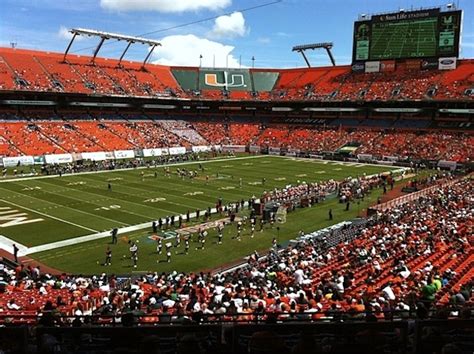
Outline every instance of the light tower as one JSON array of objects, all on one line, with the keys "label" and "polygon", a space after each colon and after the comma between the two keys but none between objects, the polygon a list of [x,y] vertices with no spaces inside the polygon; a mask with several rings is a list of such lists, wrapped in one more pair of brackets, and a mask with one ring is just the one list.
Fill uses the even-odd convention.
[{"label": "light tower", "polygon": [[292,47],[292,51],[301,53],[308,67],[312,67],[309,61],[304,52],[309,49],[313,50],[318,49],[325,49],[330,59],[333,66],[337,65],[336,64],[335,60],[332,54],[331,50],[333,47],[333,43],[331,42],[324,42],[320,43],[317,43],[305,45],[300,45]]}]

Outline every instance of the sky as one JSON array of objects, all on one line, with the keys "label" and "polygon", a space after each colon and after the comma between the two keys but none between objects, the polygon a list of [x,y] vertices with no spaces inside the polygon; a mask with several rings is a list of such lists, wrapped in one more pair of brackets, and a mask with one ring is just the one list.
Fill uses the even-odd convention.
[{"label": "sky", "polygon": [[[353,23],[361,13],[367,14],[394,11],[401,9],[441,6],[449,2],[426,0],[222,0],[0,0],[2,5],[0,16],[0,46],[7,47],[13,42],[19,48],[64,52],[70,39],[69,28],[84,28],[129,35],[141,35],[146,38],[158,40],[163,44],[153,54],[151,61],[161,64],[212,67],[249,67],[284,68],[306,66],[303,58],[291,49],[296,45],[330,41],[334,43],[333,51],[337,64],[351,63]],[[474,58],[474,0],[454,0],[458,7],[464,10],[462,39],[460,58]],[[73,45],[70,53],[90,55],[98,41],[80,37]],[[124,42],[113,42],[103,46],[98,56],[118,58],[125,47]],[[324,51],[307,51],[308,56],[313,66],[321,66],[330,64]],[[135,44],[126,55],[126,60],[143,60],[149,47]]]}]

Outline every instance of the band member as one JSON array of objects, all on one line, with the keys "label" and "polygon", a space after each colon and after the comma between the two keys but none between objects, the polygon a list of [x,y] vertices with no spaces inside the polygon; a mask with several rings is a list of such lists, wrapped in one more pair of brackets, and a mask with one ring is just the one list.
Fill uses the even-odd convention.
[{"label": "band member", "polygon": [[242,221],[239,220],[237,224],[237,235],[236,237],[238,241],[241,241],[242,225]]},{"label": "band member", "polygon": [[112,251],[108,245],[106,251],[106,256],[104,265],[106,266],[110,266],[111,265],[112,255]]},{"label": "band member", "polygon": [[187,255],[189,251],[190,245],[189,237],[186,237],[185,242],[185,251],[184,251],[186,255]]},{"label": "band member", "polygon": [[175,237],[175,243],[174,247],[178,248],[179,247],[180,247],[181,238],[179,233],[177,233]]},{"label": "band member", "polygon": [[223,234],[224,227],[224,223],[219,223],[217,228],[218,234],[218,244],[222,244]]},{"label": "band member", "polygon": [[138,247],[135,243],[130,240],[129,242],[130,248],[129,246],[129,250],[131,254],[131,258],[133,262],[133,267],[136,268],[137,268],[138,254]]},{"label": "band member", "polygon": [[165,244],[166,249],[167,261],[168,263],[171,262],[171,252],[172,244],[173,243],[169,242]]},{"label": "band member", "polygon": [[157,243],[157,253],[160,254],[162,253],[163,244],[162,243],[162,239],[163,238],[159,237]]}]

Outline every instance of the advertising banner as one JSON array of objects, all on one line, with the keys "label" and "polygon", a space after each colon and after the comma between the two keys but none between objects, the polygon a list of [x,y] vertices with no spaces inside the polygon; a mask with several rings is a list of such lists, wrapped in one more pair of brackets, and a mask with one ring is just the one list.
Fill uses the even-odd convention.
[{"label": "advertising banner", "polygon": [[45,162],[48,164],[58,164],[69,163],[73,162],[73,159],[71,154],[53,154],[51,155],[45,155]]},{"label": "advertising banner", "polygon": [[226,152],[245,152],[245,145],[224,145],[223,147],[222,145],[222,150]]},{"label": "advertising banner", "polygon": [[370,73],[379,72],[380,70],[380,61],[372,61],[370,62],[366,62],[365,65],[365,73]]},{"label": "advertising banner", "polygon": [[105,156],[106,160],[114,160],[115,158],[114,153],[110,151],[106,152],[105,151]]},{"label": "advertising banner", "polygon": [[353,62],[352,68],[351,66],[352,72],[357,73],[363,73],[365,70],[365,62],[355,62],[354,64]]},{"label": "advertising banner", "polygon": [[85,152],[87,153],[82,153],[82,158],[85,160],[98,161],[102,161],[107,159],[106,154],[105,152]]},{"label": "advertising banner", "polygon": [[170,155],[178,155],[185,154],[186,152],[186,148],[184,147],[172,147],[168,149]]},{"label": "advertising banner", "polygon": [[33,156],[19,156],[17,157],[4,157],[3,160],[3,166],[6,167],[12,167],[20,165],[21,166],[29,165],[33,165],[34,164],[34,160]]},{"label": "advertising banner", "polygon": [[396,156],[383,156],[383,160],[387,161],[396,162],[400,159]]},{"label": "advertising banner", "polygon": [[40,165],[45,164],[45,159],[43,155],[39,156],[34,156],[34,164],[36,165]]},{"label": "advertising banner", "polygon": [[206,152],[211,150],[213,148],[209,146],[193,146],[192,149],[193,152]]},{"label": "advertising banner", "polygon": [[134,158],[135,156],[135,154],[133,150],[117,150],[115,151],[114,152],[114,157],[117,159],[127,159]]},{"label": "advertising banner", "polygon": [[253,145],[249,146],[249,151],[252,152],[260,152],[261,149],[260,146],[256,145]]},{"label": "advertising banner", "polygon": [[161,156],[162,154],[162,149],[160,148],[152,148],[148,149],[144,149],[142,150],[143,154],[144,157],[148,157]]},{"label": "advertising banner", "polygon": [[380,62],[380,71],[383,72],[391,72],[395,71],[396,65],[396,64],[395,60],[386,60]]},{"label": "advertising banner", "polygon": [[421,61],[421,69],[424,70],[437,70],[439,65],[438,58],[426,58]]},{"label": "advertising banner", "polygon": [[79,161],[83,160],[82,153],[73,153],[71,154],[73,161]]},{"label": "advertising banner", "polygon": [[418,70],[420,69],[421,61],[418,59],[409,59],[405,61],[405,68],[408,70]]},{"label": "advertising banner", "polygon": [[270,154],[275,155],[279,155],[281,151],[280,147],[269,147],[268,151],[269,153]]},{"label": "advertising banner", "polygon": [[448,58],[439,58],[438,69],[441,70],[452,70],[456,68],[457,60],[457,58],[455,57],[450,57]]},{"label": "advertising banner", "polygon": [[401,11],[397,13],[393,13],[377,15],[372,16],[371,18],[373,22],[390,22],[394,21],[396,22],[400,21],[415,20],[424,19],[432,17],[438,16],[440,10],[438,7],[433,9],[427,9],[412,11]]},{"label": "advertising banner", "polygon": [[359,161],[369,161],[373,160],[373,156],[370,154],[358,154],[357,157]]},{"label": "advertising banner", "polygon": [[301,150],[299,149],[290,148],[286,151],[288,151],[288,153],[293,153],[297,154],[300,153]]}]

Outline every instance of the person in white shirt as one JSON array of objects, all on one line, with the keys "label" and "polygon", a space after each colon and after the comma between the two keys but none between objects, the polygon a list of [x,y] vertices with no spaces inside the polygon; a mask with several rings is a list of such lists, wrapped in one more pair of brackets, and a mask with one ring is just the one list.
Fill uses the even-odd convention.
[{"label": "person in white shirt", "polygon": [[343,281],[340,279],[338,279],[336,283],[336,289],[339,294],[343,294],[344,292],[344,288]]},{"label": "person in white shirt", "polygon": [[299,285],[302,285],[304,281],[304,273],[303,269],[299,268],[294,272],[295,283]]},{"label": "person in white shirt", "polygon": [[409,269],[404,265],[402,265],[401,270],[399,273],[401,277],[402,276],[405,279],[409,277],[411,273]]},{"label": "person in white shirt", "polygon": [[392,284],[389,282],[382,290],[383,293],[385,298],[386,298],[393,301],[394,299],[395,301],[395,295],[391,287]]},{"label": "person in white shirt", "polygon": [[12,299],[8,302],[7,307],[10,311],[11,310],[17,311],[21,309],[21,307],[17,304],[16,304],[14,299]]},{"label": "person in white shirt", "polygon": [[428,273],[432,271],[433,267],[431,263],[432,262],[426,262],[425,266],[423,270],[426,273]]}]

